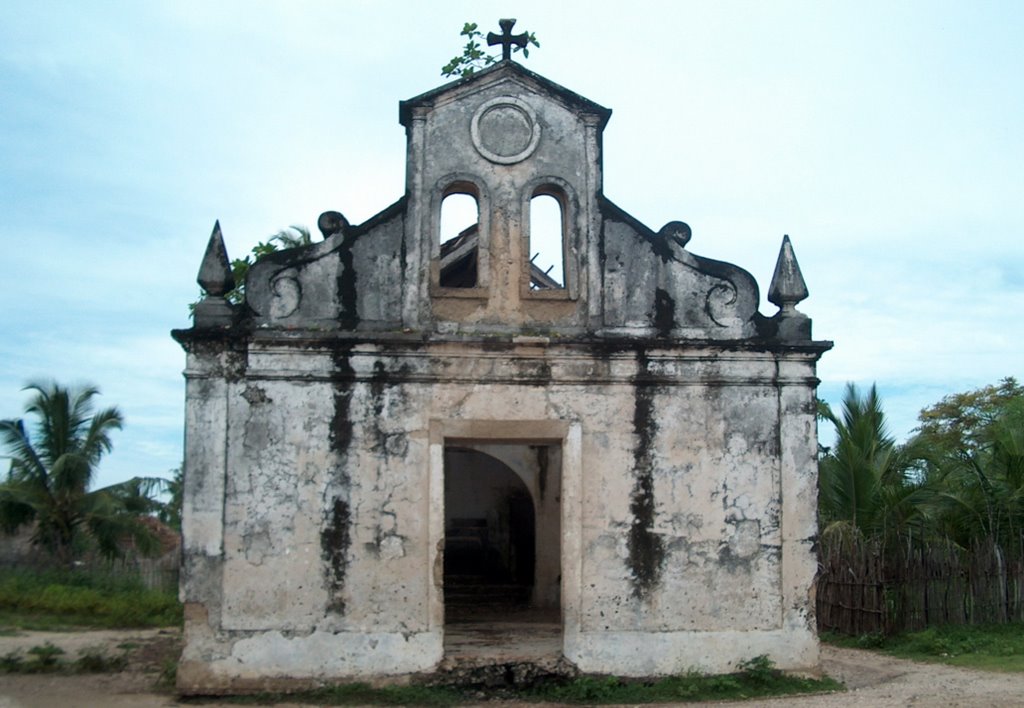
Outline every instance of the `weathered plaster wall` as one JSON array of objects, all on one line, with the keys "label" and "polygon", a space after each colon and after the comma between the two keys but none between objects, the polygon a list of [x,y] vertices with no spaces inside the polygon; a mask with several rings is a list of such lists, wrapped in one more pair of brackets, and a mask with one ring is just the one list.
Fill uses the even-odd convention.
[{"label": "weathered plaster wall", "polygon": [[[183,599],[186,604],[186,645],[177,680],[184,693],[289,688],[326,680],[396,676],[434,669],[443,658],[444,449],[449,442],[488,453],[518,472],[538,505],[537,537],[559,539],[538,547],[536,600],[561,604],[564,657],[584,671],[634,675],[733,670],[739,661],[767,653],[781,668],[815,668],[818,660],[811,591],[815,568],[815,363],[831,343],[811,341],[810,320],[794,307],[808,295],[787,237],[768,294],[780,311],[770,318],[758,313],[758,285],[746,270],[689,252],[690,227],[674,220],[655,232],[606,199],[602,188],[601,134],[611,112],[507,60],[400,105],[407,138],[406,190],[401,200],[356,227],[334,211],[321,215],[323,242],[266,256],[250,269],[244,306],[232,307],[222,298],[234,283],[218,225],[211,238],[198,280],[208,295],[195,308],[195,327],[174,333],[188,350]],[[479,203],[477,287],[440,287],[439,204],[450,191],[472,192]],[[566,288],[529,290],[529,202],[537,189],[559,194],[565,217]],[[547,474],[536,450],[547,450]]]},{"label": "weathered plaster wall", "polygon": [[[440,660],[443,616],[438,533],[443,537],[443,497],[431,491],[430,434],[435,421],[490,424],[479,443],[524,435],[516,420],[549,427],[540,442],[565,441],[564,424],[575,422],[581,434],[578,446],[579,466],[566,465],[559,495],[573,486],[578,507],[562,511],[563,567],[574,545],[582,551],[578,573],[562,567],[567,657],[585,670],[639,675],[696,668],[720,672],[757,653],[770,653],[781,666],[812,667],[817,651],[806,587],[813,574],[813,505],[783,504],[790,494],[807,497],[814,484],[807,426],[813,426],[813,356],[748,353],[729,355],[698,348],[626,349],[597,358],[574,346],[504,346],[498,351],[444,345],[280,346],[271,340],[250,348],[245,378],[225,382],[200,378],[191,382],[189,440],[202,440],[202,449],[189,448],[196,460],[224,461],[201,475],[190,470],[187,529],[191,595],[189,642],[182,670],[198,685],[254,685],[271,678],[366,676],[428,670]],[[227,437],[210,440],[204,431],[216,415],[226,417]],[[650,641],[666,645],[656,660],[637,649]],[[208,543],[201,543],[201,508],[209,509]],[[217,551],[215,518],[223,518],[223,553]],[[196,356],[189,376],[205,377],[207,370]],[[222,488],[212,484],[227,469]],[[780,426],[780,409],[791,417]]]},{"label": "weathered plaster wall", "polygon": [[604,267],[602,283],[604,323],[608,330],[642,336],[728,339],[752,337],[757,334],[755,315],[759,297],[757,284],[749,273],[734,265],[697,256],[686,250],[691,234],[689,227],[681,222],[671,222],[655,233],[608,202],[604,202],[605,215],[602,248]]},{"label": "weathered plaster wall", "polygon": [[400,327],[402,319],[401,305],[402,289],[400,285],[404,258],[405,204],[404,198],[357,228],[341,223],[340,231],[310,246],[272,253],[262,258],[250,269],[246,287],[246,303],[257,326],[312,327],[374,330]]}]

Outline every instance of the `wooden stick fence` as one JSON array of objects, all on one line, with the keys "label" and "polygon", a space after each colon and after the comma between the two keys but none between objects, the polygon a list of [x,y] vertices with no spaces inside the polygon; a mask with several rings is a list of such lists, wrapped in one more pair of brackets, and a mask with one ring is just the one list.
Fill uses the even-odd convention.
[{"label": "wooden stick fence", "polygon": [[817,587],[817,614],[819,630],[854,635],[921,630],[930,625],[1024,622],[1024,558],[1010,558],[994,543],[980,545],[968,550],[947,546],[927,546],[911,549],[890,549],[885,552],[869,541],[822,546]]}]

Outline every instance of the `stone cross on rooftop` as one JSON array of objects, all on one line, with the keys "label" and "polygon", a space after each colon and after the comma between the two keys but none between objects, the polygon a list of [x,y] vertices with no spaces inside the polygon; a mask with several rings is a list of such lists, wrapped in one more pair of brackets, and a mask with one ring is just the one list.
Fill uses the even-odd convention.
[{"label": "stone cross on rooftop", "polygon": [[499,19],[499,25],[503,31],[501,35],[489,31],[487,38],[488,46],[493,46],[498,44],[502,44],[502,60],[509,60],[511,57],[511,48],[513,44],[521,48],[526,48],[528,41],[528,34],[524,33],[517,35],[512,35],[511,30],[517,19]]}]

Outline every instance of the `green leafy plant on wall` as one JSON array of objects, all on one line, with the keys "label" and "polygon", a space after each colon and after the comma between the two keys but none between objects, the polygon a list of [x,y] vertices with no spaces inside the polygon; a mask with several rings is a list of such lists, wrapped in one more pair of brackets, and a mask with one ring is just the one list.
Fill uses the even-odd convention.
[{"label": "green leafy plant on wall", "polygon": [[[466,22],[460,34],[467,40],[460,55],[453,57],[441,70],[443,76],[448,77],[458,76],[464,78],[472,75],[476,70],[485,68],[498,62],[501,58],[500,52],[490,53],[484,47],[482,42],[486,40],[486,36],[479,29],[477,23]],[[512,52],[522,52],[524,58],[529,58],[529,46],[540,47],[534,32],[526,32],[526,45],[521,47],[517,45],[512,47]]]}]

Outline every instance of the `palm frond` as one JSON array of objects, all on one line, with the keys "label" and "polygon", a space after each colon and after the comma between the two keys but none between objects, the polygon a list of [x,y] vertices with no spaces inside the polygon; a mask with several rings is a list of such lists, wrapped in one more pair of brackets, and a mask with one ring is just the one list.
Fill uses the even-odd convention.
[{"label": "palm frond", "polygon": [[169,489],[169,480],[157,477],[135,477],[125,481],[108,486],[96,491],[105,493],[118,501],[124,511],[138,515],[153,514],[159,512],[165,505],[157,499],[158,495],[163,493]]},{"label": "palm frond", "polygon": [[53,494],[67,496],[84,494],[88,488],[92,473],[92,468],[87,459],[80,452],[69,452],[61,455],[54,461],[50,471],[50,486]]},{"label": "palm frond", "polygon": [[102,554],[109,557],[120,557],[128,546],[132,546],[145,555],[151,555],[160,549],[159,540],[155,533],[142,521],[143,517],[126,509],[121,499],[109,487],[89,493],[83,503],[83,523]]},{"label": "palm frond", "polygon": [[11,472],[20,475],[29,476],[45,486],[47,482],[47,473],[46,466],[40,458],[32,443],[22,419],[0,421],[0,435],[7,450],[12,453],[13,462]]},{"label": "palm frond", "polygon": [[88,425],[87,431],[81,444],[82,453],[91,465],[95,465],[103,455],[111,451],[113,445],[109,434],[114,430],[120,430],[123,426],[123,417],[120,411],[115,406],[98,412],[93,415]]},{"label": "palm frond", "polygon": [[15,533],[18,529],[35,520],[37,504],[32,485],[23,482],[9,481],[0,485],[0,530],[9,534]]}]

